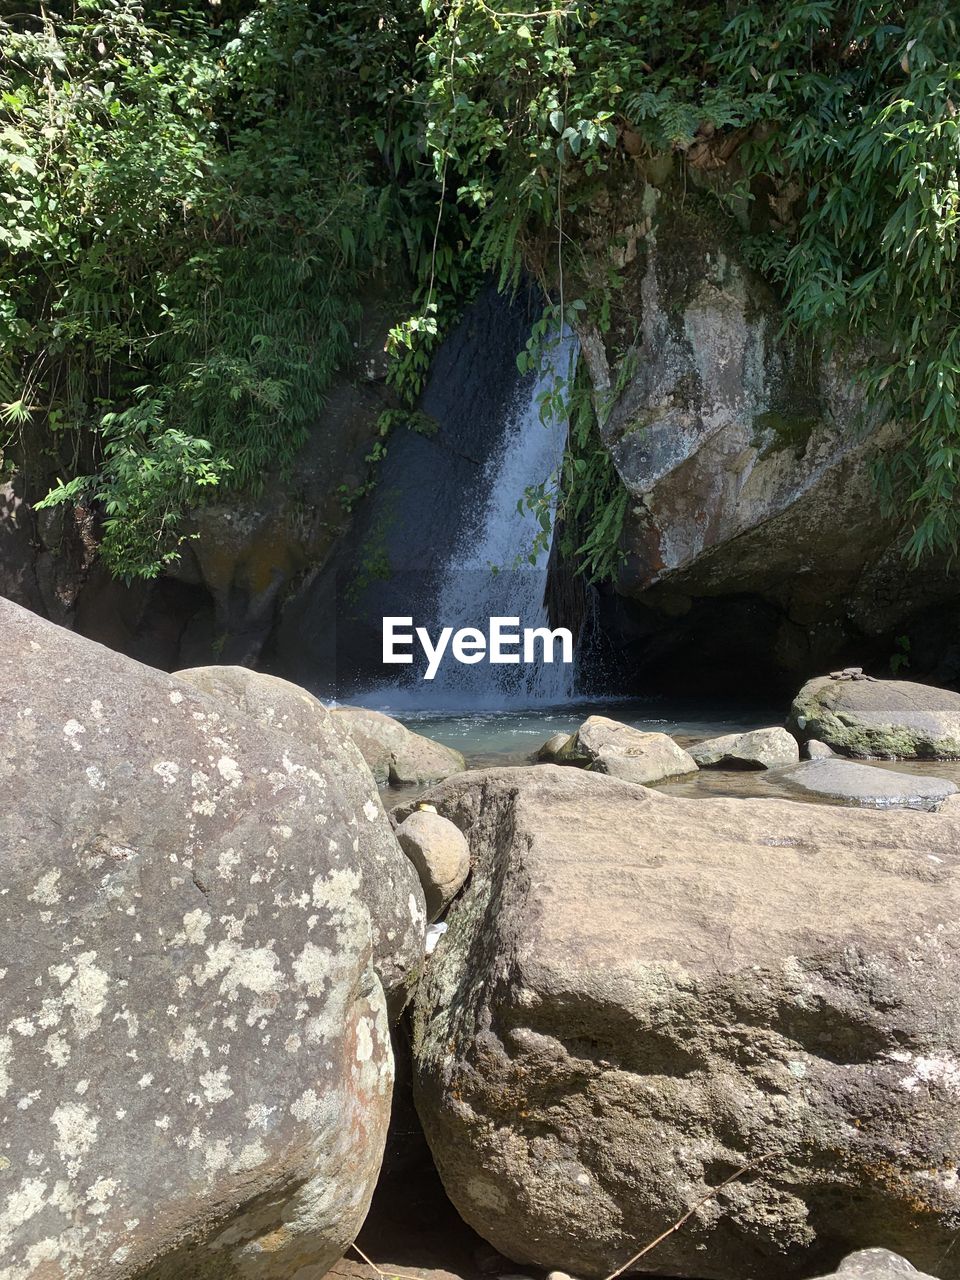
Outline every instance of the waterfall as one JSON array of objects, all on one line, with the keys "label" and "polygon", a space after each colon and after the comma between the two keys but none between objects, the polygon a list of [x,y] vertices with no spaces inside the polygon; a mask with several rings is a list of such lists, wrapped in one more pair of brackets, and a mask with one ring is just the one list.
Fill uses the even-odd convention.
[{"label": "waterfall", "polygon": [[[568,423],[564,404],[553,417],[541,411],[545,393],[567,389],[578,353],[576,338],[566,330],[542,346],[539,373],[519,374],[516,361],[538,316],[525,295],[511,301],[491,287],[484,290],[437,352],[420,407],[439,427],[435,433],[400,431],[392,435],[374,490],[358,510],[352,530],[322,570],[311,576],[284,609],[270,669],[326,697],[401,712],[517,709],[565,703],[574,691],[574,664],[550,663],[469,666],[446,657],[433,680],[423,680],[425,661],[415,647],[415,665],[385,666],[382,660],[382,618],[409,615],[435,637],[441,627],[487,629],[490,617],[518,617],[520,630],[548,625],[544,598],[550,547],[543,546],[538,511],[526,508],[525,491],[554,480],[563,459]],[[528,560],[536,545],[540,548],[533,565]]]},{"label": "waterfall", "polygon": [[[549,625],[544,601],[550,545],[543,545],[539,512],[522,501],[527,490],[559,475],[568,427],[566,412],[544,412],[543,402],[561,379],[563,410],[579,349],[575,337],[567,329],[543,346],[538,376],[520,384],[508,409],[496,452],[486,460],[480,484],[484,497],[448,555],[439,579],[434,612],[437,626],[483,625],[492,616],[517,617],[521,628]],[[489,710],[535,704],[560,705],[574,696],[575,666],[557,662],[531,665],[473,666],[447,662],[423,697],[428,704]],[[557,491],[554,485],[548,510],[552,529]]]}]

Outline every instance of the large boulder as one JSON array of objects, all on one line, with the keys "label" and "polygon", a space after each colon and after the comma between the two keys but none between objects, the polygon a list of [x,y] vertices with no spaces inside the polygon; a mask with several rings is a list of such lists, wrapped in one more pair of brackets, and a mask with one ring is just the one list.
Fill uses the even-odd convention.
[{"label": "large boulder", "polygon": [[934,1280],[931,1276],[923,1275],[904,1258],[885,1249],[865,1249],[848,1256],[831,1275],[819,1278],[821,1280]]},{"label": "large boulder", "polygon": [[[596,1278],[611,1273],[703,1199],[688,1223],[630,1269],[713,1280],[777,1280],[829,1270],[845,1249],[881,1244],[903,1251],[945,1280],[960,1277],[960,1257],[950,1252],[960,1208],[956,1166],[960,1135],[960,808],[939,812],[845,810],[778,800],[680,799],[606,777],[545,765],[468,774],[431,790],[429,800],[468,835],[474,869],[416,994],[414,1050],[418,1109],[447,1191],[465,1220],[514,1261]],[[711,1198],[708,1191],[741,1170],[743,1174]]]},{"label": "large boulder", "polygon": [[465,758],[457,751],[414,732],[384,713],[358,706],[342,706],[334,709],[333,715],[344,725],[366,761],[378,783],[390,783],[394,785],[423,785],[437,782],[465,769]]},{"label": "large boulder", "polygon": [[553,756],[557,763],[580,765],[592,771],[642,784],[653,784],[669,778],[697,772],[697,762],[666,734],[642,731],[600,715],[589,717]]},{"label": "large boulder", "polygon": [[[290,734],[300,745],[313,751],[328,770],[336,770],[338,794],[357,809],[377,810],[377,818],[367,830],[367,847],[384,865],[396,860],[396,840],[367,765],[342,719],[333,716],[314,696],[299,686],[278,677],[239,666],[208,666],[177,671],[176,677],[224,703],[258,724]],[[395,905],[390,899],[394,886],[390,877],[381,885],[383,901],[377,902],[370,921],[379,958],[378,971],[392,1004],[405,1004],[411,985],[410,955],[417,955],[416,922],[403,915],[404,929],[397,931]],[[371,893],[381,892],[370,884]]]},{"label": "large boulder", "polygon": [[[5,811],[0,843],[0,932],[9,940],[0,985],[0,1094],[5,1099],[0,1184],[0,1273],[8,1280],[195,1276],[199,1280],[318,1280],[349,1244],[363,1219],[381,1162],[393,1072],[384,986],[402,989],[422,962],[424,907],[417,876],[396,845],[370,775],[338,742],[324,711],[283,686],[267,690],[248,672],[185,682],[120,657],[0,599],[2,716],[0,762]],[[267,695],[278,712],[272,729],[255,707]],[[250,716],[237,709],[248,676]]]},{"label": "large boulder", "polygon": [[857,757],[944,759],[960,758],[960,693],[906,681],[837,678],[829,675],[808,680],[795,698],[790,711],[790,725],[801,737],[817,739],[839,751]]},{"label": "large boulder", "polygon": [[798,792],[848,804],[877,808],[902,807],[935,810],[950,796],[957,793],[958,787],[948,779],[890,770],[833,757],[808,760],[780,774],[776,783]]},{"label": "large boulder", "polygon": [[771,727],[704,740],[691,746],[689,752],[699,768],[748,769],[770,769],[787,767],[799,763],[799,750],[796,739],[782,727]]}]

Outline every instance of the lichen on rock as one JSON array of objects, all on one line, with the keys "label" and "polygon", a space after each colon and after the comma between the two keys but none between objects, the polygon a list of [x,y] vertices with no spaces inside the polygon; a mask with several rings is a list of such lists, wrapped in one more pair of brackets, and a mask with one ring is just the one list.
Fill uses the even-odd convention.
[{"label": "lichen on rock", "polygon": [[422,961],[425,914],[417,876],[397,846],[369,774],[339,739],[322,707],[299,689],[228,669],[188,683],[122,658],[1,599],[3,716],[0,725],[0,772],[8,808],[0,841],[2,930],[15,947],[0,974],[0,1085],[6,1116],[0,1172],[0,1272],[5,1280],[84,1280],[95,1276],[259,1280],[318,1277],[341,1255],[362,1223],[383,1153],[393,1077],[387,997],[402,992]]}]

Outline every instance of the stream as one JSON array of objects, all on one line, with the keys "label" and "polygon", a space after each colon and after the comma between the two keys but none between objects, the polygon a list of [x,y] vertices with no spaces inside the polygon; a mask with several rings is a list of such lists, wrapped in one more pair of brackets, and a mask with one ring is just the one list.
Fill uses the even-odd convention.
[{"label": "stream", "polygon": [[[533,764],[537,749],[555,733],[572,733],[590,715],[603,715],[643,731],[669,734],[684,748],[708,738],[776,725],[783,722],[784,709],[781,703],[689,700],[647,698],[598,701],[579,699],[559,707],[453,713],[412,712],[405,706],[391,708],[387,701],[376,708],[393,715],[413,731],[457,749],[464,755],[469,770]],[[808,803],[832,804],[842,802],[799,791],[781,781],[782,770],[704,768],[695,775],[654,784],[656,789],[672,795],[692,799],[714,796],[779,798]],[[948,779],[960,788],[960,761],[897,761],[871,759],[860,763],[898,773]],[[416,790],[392,787],[385,790],[385,801],[390,807],[415,797]]]}]

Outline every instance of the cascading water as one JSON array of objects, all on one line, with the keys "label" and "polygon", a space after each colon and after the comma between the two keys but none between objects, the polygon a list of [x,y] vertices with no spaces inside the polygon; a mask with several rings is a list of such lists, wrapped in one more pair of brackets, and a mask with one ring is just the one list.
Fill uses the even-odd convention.
[{"label": "cascading water", "polygon": [[[497,452],[487,460],[480,483],[486,495],[447,558],[438,585],[434,612],[437,626],[483,626],[491,616],[518,618],[520,629],[548,627],[549,621],[544,600],[550,547],[543,545],[539,509],[524,502],[526,492],[558,475],[566,442],[567,418],[555,399],[564,405],[579,350],[575,337],[566,329],[544,347],[540,372],[531,384],[521,385],[509,409]],[[575,689],[575,665],[561,662],[557,661],[495,666],[446,663],[420,699],[428,704],[489,710],[521,705],[559,705],[572,699]],[[555,511],[556,487],[548,511],[551,527]]]},{"label": "cascading water", "polygon": [[[544,598],[549,550],[538,537],[540,512],[523,502],[527,490],[551,482],[561,464],[568,426],[562,405],[553,417],[540,410],[546,392],[561,402],[578,354],[576,339],[566,332],[544,345],[539,376],[518,374],[516,360],[536,319],[524,296],[510,301],[490,288],[482,293],[438,351],[420,407],[438,426],[436,433],[400,432],[392,437],[373,492],[358,511],[353,530],[330,561],[286,607],[270,669],[315,691],[322,697],[370,705],[403,714],[516,709],[565,703],[574,691],[574,665],[559,662],[469,666],[447,657],[432,680],[425,680],[423,654],[414,646],[414,665],[384,666],[382,625],[384,617],[409,616],[435,638],[441,628],[486,630],[491,617],[519,618],[519,630],[548,626]],[[534,564],[528,563],[535,546],[541,547]]]},{"label": "cascading water", "polygon": [[[544,424],[539,401],[556,378],[566,381],[578,351],[568,334],[547,350],[539,377],[518,375],[516,360],[537,317],[527,298],[504,299],[492,287],[482,292],[437,352],[420,407],[440,428],[434,433],[400,432],[392,437],[374,489],[357,510],[352,529],[329,560],[285,606],[268,669],[328,699],[377,707],[464,752],[473,764],[525,763],[549,735],[571,733],[588,713],[601,712],[646,729],[711,737],[772,722],[771,708],[704,708],[702,700],[626,703],[617,696],[617,681],[603,678],[595,647],[586,644],[580,681],[566,664],[470,666],[445,661],[432,682],[422,679],[424,667],[382,665],[382,621],[385,616],[410,615],[436,638],[439,626],[483,628],[490,617],[518,617],[521,628],[544,626],[548,552],[544,548],[532,566],[526,563],[539,531],[537,511],[516,509],[526,490],[550,480],[563,456],[567,424],[564,411]],[[572,598],[554,564],[549,578],[557,624],[584,631],[583,601]]]}]

